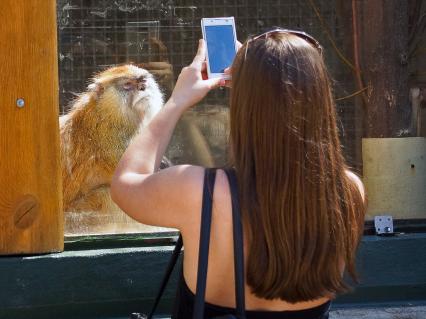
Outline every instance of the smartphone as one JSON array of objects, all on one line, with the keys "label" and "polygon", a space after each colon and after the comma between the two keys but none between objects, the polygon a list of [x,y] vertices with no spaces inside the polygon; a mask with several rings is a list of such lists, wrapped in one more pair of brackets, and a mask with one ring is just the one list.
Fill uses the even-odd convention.
[{"label": "smartphone", "polygon": [[237,50],[237,42],[234,17],[223,17],[221,18],[203,18],[201,21],[202,34],[205,41],[207,50],[206,49],[207,68],[208,78],[222,78],[229,79],[229,76],[224,75],[224,70],[231,65],[235,57]]}]

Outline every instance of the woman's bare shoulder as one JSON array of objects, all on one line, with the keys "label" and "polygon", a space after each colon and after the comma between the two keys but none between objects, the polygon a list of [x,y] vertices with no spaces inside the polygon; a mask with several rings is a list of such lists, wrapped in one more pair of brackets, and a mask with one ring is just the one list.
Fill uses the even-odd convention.
[{"label": "woman's bare shoulder", "polygon": [[361,180],[361,179],[358,175],[351,171],[347,169],[346,172],[347,175],[350,179],[357,187],[360,193],[363,200],[365,201],[365,190],[364,185]]},{"label": "woman's bare shoulder", "polygon": [[134,219],[145,224],[166,227],[171,227],[180,229],[182,226],[192,222],[192,212],[198,210],[201,206],[201,198],[204,172],[204,168],[198,166],[184,165],[178,165],[150,174],[127,174],[115,182],[115,186],[112,194],[115,201],[126,213]]}]

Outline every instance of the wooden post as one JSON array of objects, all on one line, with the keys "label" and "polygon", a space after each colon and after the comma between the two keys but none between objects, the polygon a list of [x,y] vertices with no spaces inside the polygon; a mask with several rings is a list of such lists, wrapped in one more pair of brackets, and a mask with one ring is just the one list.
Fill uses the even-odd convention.
[{"label": "wooden post", "polygon": [[359,52],[361,63],[361,71],[364,82],[369,88],[366,94],[367,98],[367,103],[364,114],[363,128],[365,137],[379,138],[384,137],[397,137],[402,129],[407,127],[403,120],[409,111],[408,88],[408,67],[407,54],[408,32],[408,6],[407,1],[395,0],[365,0],[356,2],[358,14],[357,18],[359,31]]},{"label": "wooden post", "polygon": [[63,250],[63,224],[59,134],[58,113],[58,80],[56,14],[56,0],[1,0],[0,11],[0,165],[0,254],[24,254],[49,252]]}]

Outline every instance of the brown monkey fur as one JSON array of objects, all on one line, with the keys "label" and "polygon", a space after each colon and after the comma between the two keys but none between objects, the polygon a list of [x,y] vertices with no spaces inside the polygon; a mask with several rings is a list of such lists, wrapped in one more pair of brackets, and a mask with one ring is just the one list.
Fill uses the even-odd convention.
[{"label": "brown monkey fur", "polygon": [[130,141],[140,127],[147,124],[163,105],[163,96],[153,76],[147,71],[133,65],[123,65],[108,69],[98,74],[89,86],[87,92],[82,94],[73,104],[69,113],[60,118],[61,153],[62,167],[64,212],[108,212],[113,209],[117,210],[110,198],[109,191],[111,178],[117,164]]}]

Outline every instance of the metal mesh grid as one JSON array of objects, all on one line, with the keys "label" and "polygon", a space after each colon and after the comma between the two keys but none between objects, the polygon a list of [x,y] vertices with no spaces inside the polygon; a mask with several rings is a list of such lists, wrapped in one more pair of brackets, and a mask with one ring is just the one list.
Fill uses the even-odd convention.
[{"label": "metal mesh grid", "polygon": [[[295,29],[302,29],[311,34],[321,42],[325,49],[326,62],[335,81],[334,89],[336,96],[345,96],[353,92],[354,86],[350,69],[339,60],[328,39],[326,33],[310,3],[315,3],[330,32],[338,47],[343,48],[344,35],[336,12],[337,1],[321,0],[310,1],[306,0],[206,0],[199,1],[189,0],[90,0],[58,0],[57,10],[58,18],[60,90],[61,113],[66,112],[68,104],[77,93],[84,91],[88,80],[95,72],[115,64],[130,62],[137,63],[166,60],[171,63],[176,77],[182,67],[191,61],[196,50],[197,41],[201,36],[200,21],[202,17],[227,16],[235,16],[238,37],[242,42],[251,34],[255,34],[270,26],[282,26]],[[357,114],[353,98],[338,103],[338,111],[343,145],[348,160],[352,165],[356,154]],[[217,104],[225,105],[226,90],[217,90],[208,96],[204,103],[208,105]],[[167,95],[170,90],[165,89]]]}]

